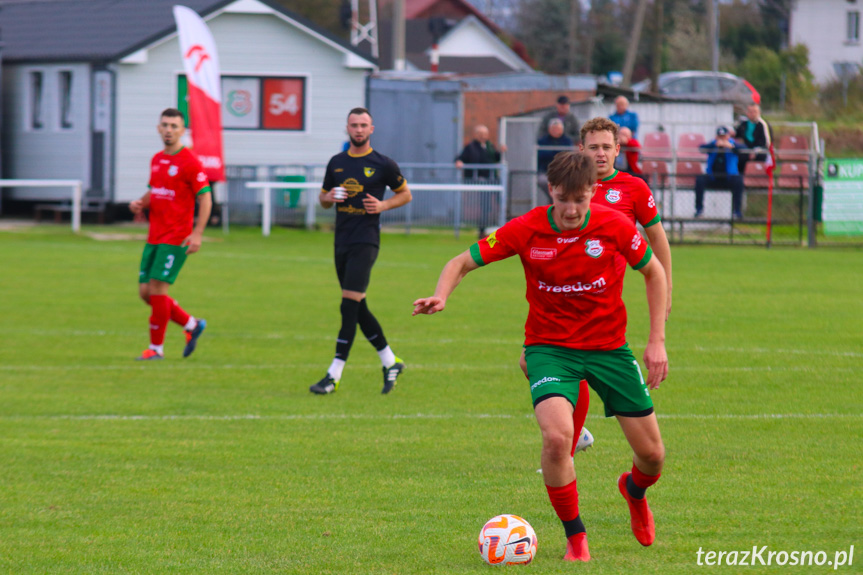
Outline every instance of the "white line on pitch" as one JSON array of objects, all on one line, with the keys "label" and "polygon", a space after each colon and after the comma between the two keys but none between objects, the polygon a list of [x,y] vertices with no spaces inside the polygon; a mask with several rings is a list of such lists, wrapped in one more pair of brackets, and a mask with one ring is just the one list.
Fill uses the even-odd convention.
[{"label": "white line on pitch", "polygon": [[[429,414],[418,413],[389,415],[373,414],[296,414],[274,415],[241,414],[231,415],[131,415],[109,414],[75,415],[14,415],[0,416],[0,421],[22,421],[29,420],[62,421],[92,421],[96,420],[117,421],[281,421],[308,420],[422,420],[473,419],[504,419],[533,418],[533,414],[516,415],[510,414]],[[786,414],[776,413],[774,414],[657,414],[658,419],[681,420],[747,420],[818,419],[863,419],[863,414],[859,413],[844,414],[838,413],[792,413]],[[588,419],[606,419],[600,415],[589,415]]]},{"label": "white line on pitch", "polygon": [[[757,372],[779,373],[786,372],[823,373],[856,373],[860,368],[846,367],[834,367],[826,368],[814,365],[794,366],[736,366],[710,367],[702,365],[694,366],[676,366],[672,364],[670,368],[670,375],[682,371],[708,371],[712,373]],[[159,369],[186,370],[232,370],[237,371],[317,369],[322,367],[323,363],[297,364],[227,364],[221,365],[194,363],[171,363],[159,363]],[[104,365],[98,366],[78,364],[49,366],[43,365],[0,365],[0,372],[98,371],[121,371],[126,372],[132,370],[140,371],[150,369],[150,365],[137,363],[128,365]],[[518,369],[514,360],[511,364],[493,364],[489,363],[469,364],[408,364],[411,370],[456,370],[473,371]],[[381,364],[352,364],[350,368],[364,370],[372,369],[379,370]]]}]

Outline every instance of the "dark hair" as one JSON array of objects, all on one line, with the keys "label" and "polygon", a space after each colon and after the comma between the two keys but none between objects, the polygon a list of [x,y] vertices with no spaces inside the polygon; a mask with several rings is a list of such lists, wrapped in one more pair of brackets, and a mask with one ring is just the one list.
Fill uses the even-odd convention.
[{"label": "dark hair", "polygon": [[352,109],[351,109],[348,115],[348,119],[351,115],[357,115],[366,114],[370,116],[371,119],[371,115],[367,108],[360,107],[356,107]]},{"label": "dark hair", "polygon": [[586,135],[592,132],[597,132],[608,131],[612,133],[615,144],[618,143],[619,126],[616,123],[607,118],[601,117],[596,117],[582,124],[580,132],[581,143],[585,142]]},{"label": "dark hair", "polygon": [[593,160],[584,153],[575,151],[565,151],[557,154],[549,165],[547,171],[548,184],[552,187],[561,187],[564,195],[573,194],[592,187],[597,179],[597,171]]},{"label": "dark hair", "polygon": [[178,117],[182,119],[185,126],[186,120],[184,115],[179,109],[173,108],[167,108],[161,112],[160,117]]},{"label": "dark hair", "polygon": [[565,95],[560,95],[557,99],[557,103],[560,104],[568,104],[570,103],[570,99]]}]

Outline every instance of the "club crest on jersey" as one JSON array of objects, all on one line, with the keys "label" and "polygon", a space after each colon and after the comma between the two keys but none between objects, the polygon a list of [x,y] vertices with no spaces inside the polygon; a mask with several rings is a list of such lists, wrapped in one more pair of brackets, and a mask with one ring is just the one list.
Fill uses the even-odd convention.
[{"label": "club crest on jersey", "polygon": [[600,241],[601,240],[587,240],[586,245],[586,252],[590,257],[597,258],[603,253],[604,249]]},{"label": "club crest on jersey", "polygon": [[496,231],[495,231],[486,238],[487,244],[488,242],[489,247],[493,249],[498,242],[496,238]]},{"label": "club crest on jersey", "polygon": [[621,191],[611,188],[609,188],[606,193],[605,197],[608,202],[612,204],[619,202],[621,198]]},{"label": "club crest on jersey", "polygon": [[170,176],[175,176],[177,175],[179,170],[177,166],[175,165],[171,165],[168,170],[169,177]]},{"label": "club crest on jersey", "polygon": [[375,172],[375,169],[373,168],[364,167],[364,173],[366,177],[372,177]]}]

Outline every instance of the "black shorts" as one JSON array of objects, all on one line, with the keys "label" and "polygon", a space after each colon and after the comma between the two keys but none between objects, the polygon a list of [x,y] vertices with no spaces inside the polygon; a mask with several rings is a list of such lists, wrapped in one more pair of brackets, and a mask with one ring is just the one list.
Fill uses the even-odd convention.
[{"label": "black shorts", "polygon": [[340,285],[343,290],[365,293],[370,281],[371,270],[376,260],[380,247],[370,244],[354,244],[347,246],[335,248],[335,266]]}]

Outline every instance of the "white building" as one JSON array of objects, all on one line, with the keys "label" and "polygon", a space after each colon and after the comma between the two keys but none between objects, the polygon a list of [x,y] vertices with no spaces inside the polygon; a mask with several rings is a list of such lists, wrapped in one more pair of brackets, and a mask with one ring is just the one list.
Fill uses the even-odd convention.
[{"label": "white building", "polygon": [[809,48],[810,69],[818,83],[825,83],[840,77],[843,67],[850,69],[852,73],[858,73],[858,67],[863,65],[863,44],[861,44],[861,11],[863,0],[794,0],[792,7],[789,30],[789,45],[804,44]]},{"label": "white building", "polygon": [[[108,4],[95,0],[11,3],[0,12],[3,35],[3,177],[81,179],[88,198],[119,205],[141,196],[147,187],[150,157],[162,147],[155,128],[161,109],[184,106],[181,96],[185,79],[171,6],[178,0],[116,0]],[[266,0],[180,0],[206,20],[218,47],[222,76],[225,165],[325,163],[345,142],[346,114],[352,107],[366,105],[366,73],[377,68],[375,62],[306,20]],[[38,200],[67,198],[69,191],[22,189],[5,190],[6,199]],[[296,105],[272,107],[273,94],[283,103],[291,95]]]}]

